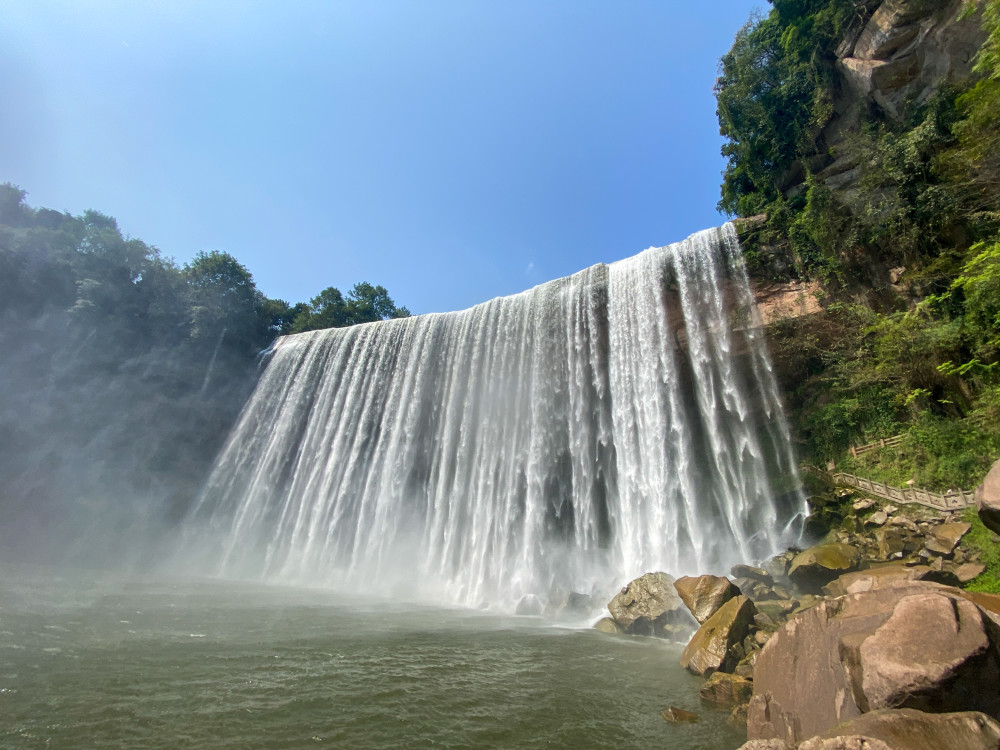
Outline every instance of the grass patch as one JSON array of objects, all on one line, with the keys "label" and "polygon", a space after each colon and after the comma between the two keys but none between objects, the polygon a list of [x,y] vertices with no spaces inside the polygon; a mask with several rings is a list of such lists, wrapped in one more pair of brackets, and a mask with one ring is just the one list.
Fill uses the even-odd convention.
[{"label": "grass patch", "polygon": [[970,508],[964,514],[964,520],[971,524],[972,528],[962,541],[967,548],[978,552],[980,556],[980,562],[986,565],[986,571],[964,587],[968,590],[996,594],[1000,594],[1000,537],[985,527],[975,510]]}]

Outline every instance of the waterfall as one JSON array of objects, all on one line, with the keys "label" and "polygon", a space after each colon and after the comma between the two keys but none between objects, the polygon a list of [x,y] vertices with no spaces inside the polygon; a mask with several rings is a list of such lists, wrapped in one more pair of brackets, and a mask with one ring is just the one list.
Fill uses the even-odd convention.
[{"label": "waterfall", "polygon": [[544,598],[559,592],[603,593],[651,569],[683,574],[726,571],[732,563],[762,560],[786,543],[788,521],[804,509],[787,428],[735,231],[729,224],[666,246],[464,310],[300,334],[278,338],[258,385],[227,442],[189,522],[189,556],[203,550],[211,570],[221,575],[312,584],[369,587],[462,604],[510,606],[529,593]]}]

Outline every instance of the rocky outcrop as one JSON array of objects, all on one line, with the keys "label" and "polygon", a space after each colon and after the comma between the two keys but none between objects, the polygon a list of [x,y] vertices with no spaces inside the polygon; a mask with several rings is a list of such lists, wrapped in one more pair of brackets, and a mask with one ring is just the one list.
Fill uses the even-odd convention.
[{"label": "rocky outcrop", "polygon": [[607,605],[613,619],[625,633],[677,639],[691,632],[696,624],[674,586],[674,579],[665,572],[646,573],[628,584]]},{"label": "rocky outcrop", "polygon": [[977,14],[962,16],[967,2],[962,0],[929,3],[923,0],[884,0],[862,27],[858,27],[844,39],[838,52],[840,71],[849,88],[856,94],[871,100],[893,119],[902,120],[910,106],[922,104],[943,85],[967,79],[971,74],[972,62],[984,38]]},{"label": "rocky outcrop", "polygon": [[933,530],[925,545],[926,549],[935,554],[942,556],[951,556],[961,539],[971,528],[970,523],[946,523],[938,526]]},{"label": "rocky outcrop", "polygon": [[700,625],[707,621],[722,605],[742,592],[728,578],[709,575],[694,577],[687,576],[677,579],[674,583],[675,588],[681,599]]},{"label": "rocky outcrop", "polygon": [[855,547],[837,542],[828,544],[818,545],[802,552],[793,559],[787,575],[801,590],[818,592],[823,586],[843,574],[855,570],[860,567],[862,560],[861,552]]},{"label": "rocky outcrop", "polygon": [[745,655],[745,651],[737,648],[749,633],[754,624],[754,617],[757,613],[753,603],[748,597],[741,595],[730,600],[724,605],[698,629],[682,653],[681,666],[697,674],[705,676],[717,671],[731,671]]},{"label": "rocky outcrop", "polygon": [[983,611],[956,590],[929,582],[895,582],[887,586],[826,601],[793,617],[771,637],[758,656],[754,674],[754,694],[748,710],[748,738],[753,739],[778,738],[795,744],[866,713],[884,708],[917,708],[940,712],[964,710],[1000,711],[1000,629]]},{"label": "rocky outcrop", "polygon": [[730,705],[745,704],[749,702],[752,696],[753,684],[751,680],[737,675],[720,672],[714,672],[699,690],[700,697],[705,701],[722,705]]},{"label": "rocky outcrop", "polygon": [[980,712],[962,712],[935,714],[909,709],[887,709],[868,713],[798,745],[800,750],[842,750],[888,748],[892,750],[939,750],[946,748],[969,750],[1000,750],[1000,725],[992,718]]},{"label": "rocky outcrop", "polygon": [[1000,461],[996,461],[993,465],[981,485],[976,488],[975,495],[975,500],[979,516],[985,526],[995,533],[1000,534]]},{"label": "rocky outcrop", "polygon": [[902,582],[924,580],[931,572],[931,568],[927,566],[907,566],[899,564],[892,564],[846,574],[839,577],[824,587],[824,592],[829,596],[834,597],[874,590]]}]

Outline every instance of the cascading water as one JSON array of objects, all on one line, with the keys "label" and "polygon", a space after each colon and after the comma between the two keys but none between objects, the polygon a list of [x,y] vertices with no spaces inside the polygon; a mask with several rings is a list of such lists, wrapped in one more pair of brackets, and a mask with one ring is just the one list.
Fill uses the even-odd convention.
[{"label": "cascading water", "polygon": [[701,573],[763,558],[780,548],[789,520],[804,509],[788,435],[735,232],[728,224],[668,247],[656,248],[460,312],[428,315],[284,337],[276,342],[264,373],[218,461],[191,520],[192,549],[210,549],[210,566],[221,575],[376,588],[464,604],[510,606],[524,596],[574,591],[603,593],[644,572]]}]

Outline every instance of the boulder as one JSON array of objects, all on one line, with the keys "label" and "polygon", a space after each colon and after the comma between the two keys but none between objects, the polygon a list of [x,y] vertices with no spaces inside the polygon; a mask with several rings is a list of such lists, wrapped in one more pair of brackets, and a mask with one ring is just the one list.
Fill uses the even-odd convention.
[{"label": "boulder", "polygon": [[753,685],[752,681],[740,676],[719,672],[714,672],[699,690],[699,694],[702,699],[708,702],[724,705],[747,704],[752,697]]},{"label": "boulder", "polygon": [[740,564],[732,566],[730,573],[736,578],[745,578],[758,581],[768,586],[773,586],[774,582],[773,576],[763,568]]},{"label": "boulder", "polygon": [[1000,625],[1000,595],[980,592],[964,591],[960,591],[961,595],[974,603],[986,612],[996,622]]},{"label": "boulder", "polygon": [[661,714],[664,719],[671,723],[691,722],[692,723],[700,721],[700,717],[695,713],[671,706],[664,709]]},{"label": "boulder", "polygon": [[843,574],[855,570],[860,566],[862,560],[861,551],[850,545],[837,542],[815,546],[800,553],[793,559],[787,576],[803,591],[818,592],[821,587]]},{"label": "boulder", "polygon": [[927,566],[907,566],[899,564],[874,567],[863,571],[852,572],[843,575],[826,585],[823,589],[826,594],[832,597],[837,597],[885,587],[899,581],[915,581],[925,579],[932,570]]},{"label": "boulder", "polygon": [[594,624],[593,628],[600,632],[610,634],[617,634],[622,632],[621,628],[615,620],[608,617],[603,617]]},{"label": "boulder", "polygon": [[702,624],[714,614],[723,604],[741,593],[739,589],[727,578],[708,575],[694,577],[683,577],[678,579],[673,583],[678,594],[698,623]]},{"label": "boulder", "polygon": [[1000,746],[1000,724],[981,712],[927,713],[911,709],[883,709],[865,714],[801,744],[798,750],[874,750],[879,747],[894,750],[940,750],[945,747],[966,750],[997,750]]},{"label": "boulder", "polygon": [[782,740],[773,738],[764,740],[751,740],[743,744],[738,750],[795,750]]},{"label": "boulder", "polygon": [[628,584],[607,605],[612,617],[625,632],[630,634],[672,638],[682,637],[694,629],[696,623],[674,587],[674,579],[665,572],[646,573]]},{"label": "boulder", "polygon": [[888,520],[888,516],[884,511],[880,510],[874,513],[865,520],[865,525],[870,526],[884,526]]},{"label": "boulder", "polygon": [[889,560],[902,555],[906,547],[902,532],[894,528],[880,528],[875,531],[874,536],[876,544],[878,557],[882,560]]},{"label": "boulder", "polygon": [[956,577],[961,584],[967,583],[975,579],[985,571],[986,567],[983,563],[965,563],[956,567],[954,571]]},{"label": "boulder", "polygon": [[732,651],[749,633],[757,613],[754,604],[748,597],[741,595],[728,601],[698,629],[685,648],[681,657],[681,666],[697,674],[705,676],[715,671],[730,671],[746,655]]},{"label": "boulder", "polygon": [[976,488],[974,496],[979,516],[985,526],[995,533],[1000,534],[1000,461],[996,461],[993,465],[981,485]]},{"label": "boulder", "polygon": [[970,523],[946,523],[936,526],[925,544],[926,549],[935,554],[947,556],[952,554],[963,536],[972,528]]},{"label": "boulder", "polygon": [[753,739],[781,738],[792,745],[865,713],[883,708],[931,709],[938,712],[976,710],[992,714],[1000,710],[1000,628],[958,590],[923,581],[896,581],[879,588],[827,600],[791,619],[773,635],[757,657],[754,675],[754,695],[748,710],[748,738]]}]

